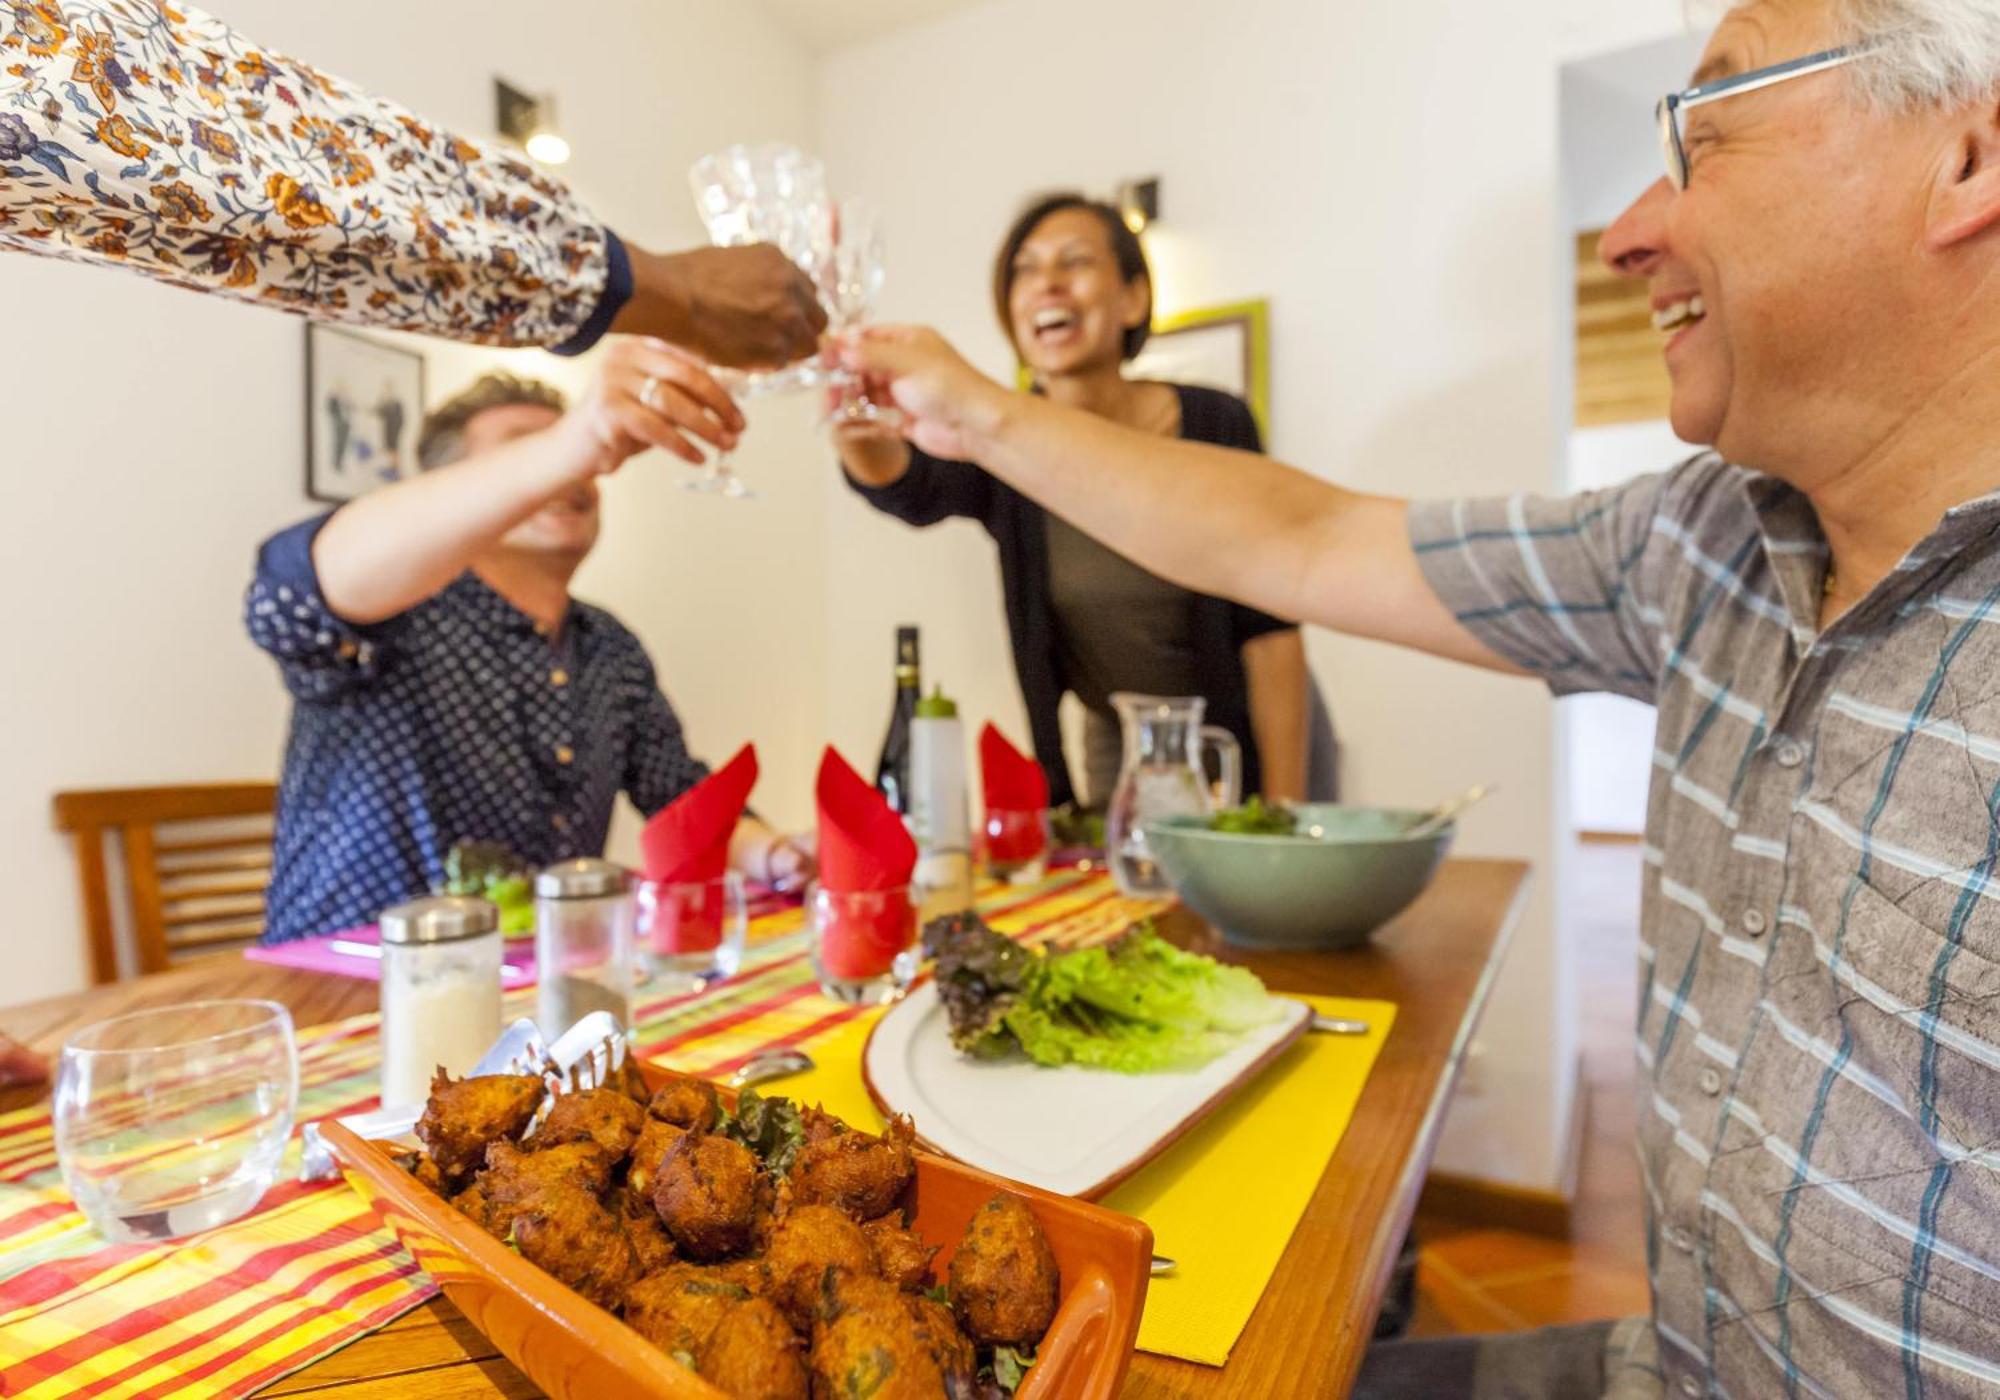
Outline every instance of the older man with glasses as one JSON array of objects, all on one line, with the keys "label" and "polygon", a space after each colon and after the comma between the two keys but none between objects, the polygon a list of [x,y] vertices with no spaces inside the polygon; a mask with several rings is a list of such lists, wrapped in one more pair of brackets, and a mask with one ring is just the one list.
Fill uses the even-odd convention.
[{"label": "older man with glasses", "polygon": [[1602,239],[1615,269],[1648,279],[1673,381],[1673,427],[1709,450],[1664,473],[1582,497],[1411,502],[1361,495],[1276,464],[1238,464],[1210,446],[1162,442],[986,382],[930,331],[889,328],[846,347],[848,363],[887,382],[921,447],[972,461],[1166,578],[1276,613],[1539,679],[1557,691],[1608,690],[1656,704],[1658,740],[1645,860],[1638,1034],[1640,1129],[1654,1315],[1612,1327],[1397,1346],[1372,1354],[1358,1393],[1374,1396],[1956,1396],[2000,1394],[2000,588],[2000,4],[1993,0],[1752,0],[1724,17],[1689,88],[1659,108],[1669,170]]}]

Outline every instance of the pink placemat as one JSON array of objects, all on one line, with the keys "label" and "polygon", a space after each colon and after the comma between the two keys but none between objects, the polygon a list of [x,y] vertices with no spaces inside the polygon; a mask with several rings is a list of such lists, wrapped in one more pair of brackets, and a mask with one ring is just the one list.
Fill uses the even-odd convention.
[{"label": "pink placemat", "polygon": [[[379,926],[370,925],[326,935],[245,949],[244,957],[261,962],[379,982],[381,974]],[[535,957],[532,937],[507,941],[503,954],[502,981],[506,987],[527,986],[535,981]]]},{"label": "pink placemat", "polygon": [[[372,981],[380,981],[380,933],[377,925],[368,925],[319,936],[247,948],[244,957],[261,962]],[[531,936],[507,941],[503,955],[502,981],[507,989],[528,986],[537,980],[533,940]],[[747,885],[748,912],[753,921],[801,905],[801,896],[780,893],[753,881]]]}]

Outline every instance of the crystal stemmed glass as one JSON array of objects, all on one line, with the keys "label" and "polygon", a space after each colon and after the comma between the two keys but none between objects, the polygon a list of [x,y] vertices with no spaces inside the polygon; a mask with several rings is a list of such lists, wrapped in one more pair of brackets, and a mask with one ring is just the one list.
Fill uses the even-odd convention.
[{"label": "crystal stemmed glass", "polygon": [[[822,297],[829,311],[830,331],[846,334],[869,320],[886,275],[883,240],[878,212],[868,200],[849,196],[834,207],[829,280],[821,285]],[[831,377],[840,390],[830,416],[833,422],[877,422],[892,426],[901,419],[896,409],[870,400],[858,376],[842,371]]]},{"label": "crystal stemmed glass", "polygon": [[[822,164],[794,148],[782,144],[737,145],[697,161],[689,173],[698,210],[714,246],[732,246],[767,243],[777,246],[823,289],[831,259],[831,223]],[[824,372],[811,356],[778,370],[748,371],[718,368],[712,371],[724,388],[739,399],[809,388],[823,381]],[[739,499],[756,495],[732,470],[729,453],[716,453],[700,475],[684,483],[687,489],[718,492]]]}]

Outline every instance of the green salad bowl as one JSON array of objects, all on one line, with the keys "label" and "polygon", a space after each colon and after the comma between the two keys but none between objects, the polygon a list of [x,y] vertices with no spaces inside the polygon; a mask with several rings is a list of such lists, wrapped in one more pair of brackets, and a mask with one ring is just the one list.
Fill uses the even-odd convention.
[{"label": "green salad bowl", "polygon": [[1425,815],[1422,811],[1299,803],[1297,834],[1286,836],[1226,833],[1210,830],[1205,817],[1173,817],[1145,824],[1145,840],[1185,905],[1215,926],[1230,943],[1257,948],[1330,950],[1355,946],[1413,902],[1433,877],[1453,838],[1454,826],[1414,839],[1403,833]]}]

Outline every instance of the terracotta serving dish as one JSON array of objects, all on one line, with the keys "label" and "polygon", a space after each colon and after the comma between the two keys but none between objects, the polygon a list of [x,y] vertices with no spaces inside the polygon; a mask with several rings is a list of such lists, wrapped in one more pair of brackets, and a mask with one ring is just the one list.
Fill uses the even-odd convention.
[{"label": "terracotta serving dish", "polygon": [[[361,1138],[334,1119],[320,1126],[351,1184],[366,1198],[458,1309],[553,1400],[603,1400],[608,1396],[659,1397],[663,1400],[727,1400],[727,1396],[653,1346],[619,1320],[522,1258],[412,1177],[395,1160],[404,1147]],[[1059,1310],[1016,1400],[1108,1400],[1117,1393],[1131,1356],[1149,1276],[1153,1233],[1144,1223],[1093,1205],[1061,1197],[920,1152],[912,1197],[913,1229],[928,1243],[942,1247],[935,1263],[940,1280],[971,1216],[996,1190],[1010,1190],[1030,1202],[1058,1261],[1063,1289]],[[650,1087],[667,1078],[664,1071],[640,1066]]]}]

